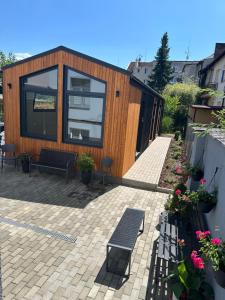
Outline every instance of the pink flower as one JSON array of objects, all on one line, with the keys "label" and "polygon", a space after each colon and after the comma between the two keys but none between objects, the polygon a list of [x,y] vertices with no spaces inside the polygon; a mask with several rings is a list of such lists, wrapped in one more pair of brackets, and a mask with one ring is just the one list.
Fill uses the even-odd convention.
[{"label": "pink flower", "polygon": [[210,235],[212,233],[209,231],[205,231],[204,234],[206,236]]},{"label": "pink flower", "polygon": [[202,234],[202,231],[199,230],[195,232],[198,240],[199,240]]},{"label": "pink flower", "polygon": [[207,237],[209,234],[210,236],[210,231],[207,231],[203,232],[199,230],[195,232],[198,240],[200,240],[202,238],[203,239]]},{"label": "pink flower", "polygon": [[176,169],[175,170],[177,174],[182,174],[182,168],[180,167],[176,167]]},{"label": "pink flower", "polygon": [[211,241],[213,245],[220,245],[221,244],[221,240],[218,238],[213,238]]},{"label": "pink flower", "polygon": [[197,251],[193,250],[191,254],[191,258],[192,260],[197,257]]},{"label": "pink flower", "polygon": [[204,269],[204,262],[202,258],[200,257],[198,257],[198,255],[197,251],[193,250],[191,254],[191,257],[194,267],[200,269]]},{"label": "pink flower", "polygon": [[178,196],[182,193],[180,189],[177,189],[175,192],[176,195]]},{"label": "pink flower", "polygon": [[192,259],[195,268],[200,269],[204,269],[204,262],[202,258],[200,257],[195,257],[194,259],[193,257],[193,261]]},{"label": "pink flower", "polygon": [[206,183],[206,179],[202,178],[201,180],[200,178],[200,184],[203,185]]}]

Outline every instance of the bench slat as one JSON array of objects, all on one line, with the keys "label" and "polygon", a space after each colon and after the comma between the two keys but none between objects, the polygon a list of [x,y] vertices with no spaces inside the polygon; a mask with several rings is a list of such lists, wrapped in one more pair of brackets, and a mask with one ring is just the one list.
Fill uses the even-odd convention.
[{"label": "bench slat", "polygon": [[144,211],[135,209],[127,208],[122,217],[108,243],[108,246],[111,246],[132,251],[135,245],[139,230],[141,225],[144,218]]},{"label": "bench slat", "polygon": [[169,217],[167,212],[163,212],[161,216],[160,232],[158,248],[158,257],[167,260],[172,260],[173,262],[177,261],[178,257],[177,238],[178,240],[178,228],[176,225],[176,221],[175,225],[169,221],[173,221],[175,220],[169,220]]}]

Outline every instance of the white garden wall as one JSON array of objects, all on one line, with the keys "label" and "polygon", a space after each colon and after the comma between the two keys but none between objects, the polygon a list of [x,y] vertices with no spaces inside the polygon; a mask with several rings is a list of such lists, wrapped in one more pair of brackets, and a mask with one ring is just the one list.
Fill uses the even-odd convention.
[{"label": "white garden wall", "polygon": [[[193,129],[189,128],[187,132],[186,148],[188,156],[192,165],[199,164],[204,170],[204,177],[206,180],[206,186],[209,193],[215,189],[218,191],[217,200],[218,201],[216,207],[209,214],[205,214],[208,226],[213,236],[221,237],[225,241],[225,133],[216,132],[216,131],[204,137],[198,137],[193,133]],[[211,283],[213,285],[215,293],[215,300],[225,300],[225,289],[221,288],[216,282],[211,274],[209,274]]]}]

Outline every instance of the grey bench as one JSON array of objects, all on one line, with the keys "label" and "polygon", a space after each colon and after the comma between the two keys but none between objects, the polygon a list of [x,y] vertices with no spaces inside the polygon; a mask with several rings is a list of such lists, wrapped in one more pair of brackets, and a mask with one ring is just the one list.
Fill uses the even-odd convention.
[{"label": "grey bench", "polygon": [[158,276],[160,276],[160,258],[169,262],[176,263],[178,262],[180,257],[180,253],[178,243],[179,236],[178,227],[178,220],[176,216],[175,215],[171,216],[168,212],[163,212],[160,216],[159,220],[160,228],[160,233],[158,243],[157,263],[156,268],[156,281],[158,280]]},{"label": "grey bench", "polygon": [[31,175],[31,171],[33,166],[38,167],[42,169],[49,169],[61,171],[65,173],[66,177],[66,181],[67,183],[69,177],[74,171],[75,164],[77,159],[77,153],[72,153],[68,152],[49,149],[41,149],[40,153],[39,158],[37,161],[33,161],[30,157],[30,162],[29,166],[30,166],[29,172]]},{"label": "grey bench", "polygon": [[[135,245],[139,232],[143,233],[144,229],[144,225],[145,213],[143,210],[128,208],[127,208],[122,217],[111,237],[106,247],[106,268],[107,272],[110,272],[108,263],[109,259],[109,252],[111,248],[115,248],[127,251],[129,254],[129,266],[128,277],[130,276],[131,260],[131,255]],[[140,230],[140,228],[142,224],[142,228]]]}]

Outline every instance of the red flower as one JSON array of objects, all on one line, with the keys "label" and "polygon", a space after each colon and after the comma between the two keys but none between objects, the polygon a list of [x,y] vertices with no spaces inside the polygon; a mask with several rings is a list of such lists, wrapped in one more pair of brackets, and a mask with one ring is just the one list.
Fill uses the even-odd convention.
[{"label": "red flower", "polygon": [[206,183],[206,179],[202,178],[201,180],[200,178],[200,184],[203,185]]},{"label": "red flower", "polygon": [[213,238],[211,241],[213,245],[220,245],[221,244],[221,240],[218,238]]},{"label": "red flower", "polygon": [[200,257],[195,257],[194,259],[193,257],[193,261],[192,259],[195,268],[200,269],[204,269],[204,262],[202,258]]},{"label": "red flower", "polygon": [[183,192],[179,189],[177,189],[175,192],[176,195],[178,196]]},{"label": "red flower", "polygon": [[197,251],[193,250],[191,254],[191,257],[194,267],[198,269],[204,269],[204,262],[202,258],[200,257],[198,257],[198,255]]},{"label": "red flower", "polygon": [[203,232],[199,230],[195,232],[198,240],[200,240],[202,238],[203,239],[207,237],[207,236],[211,234],[210,231],[207,231]]}]

